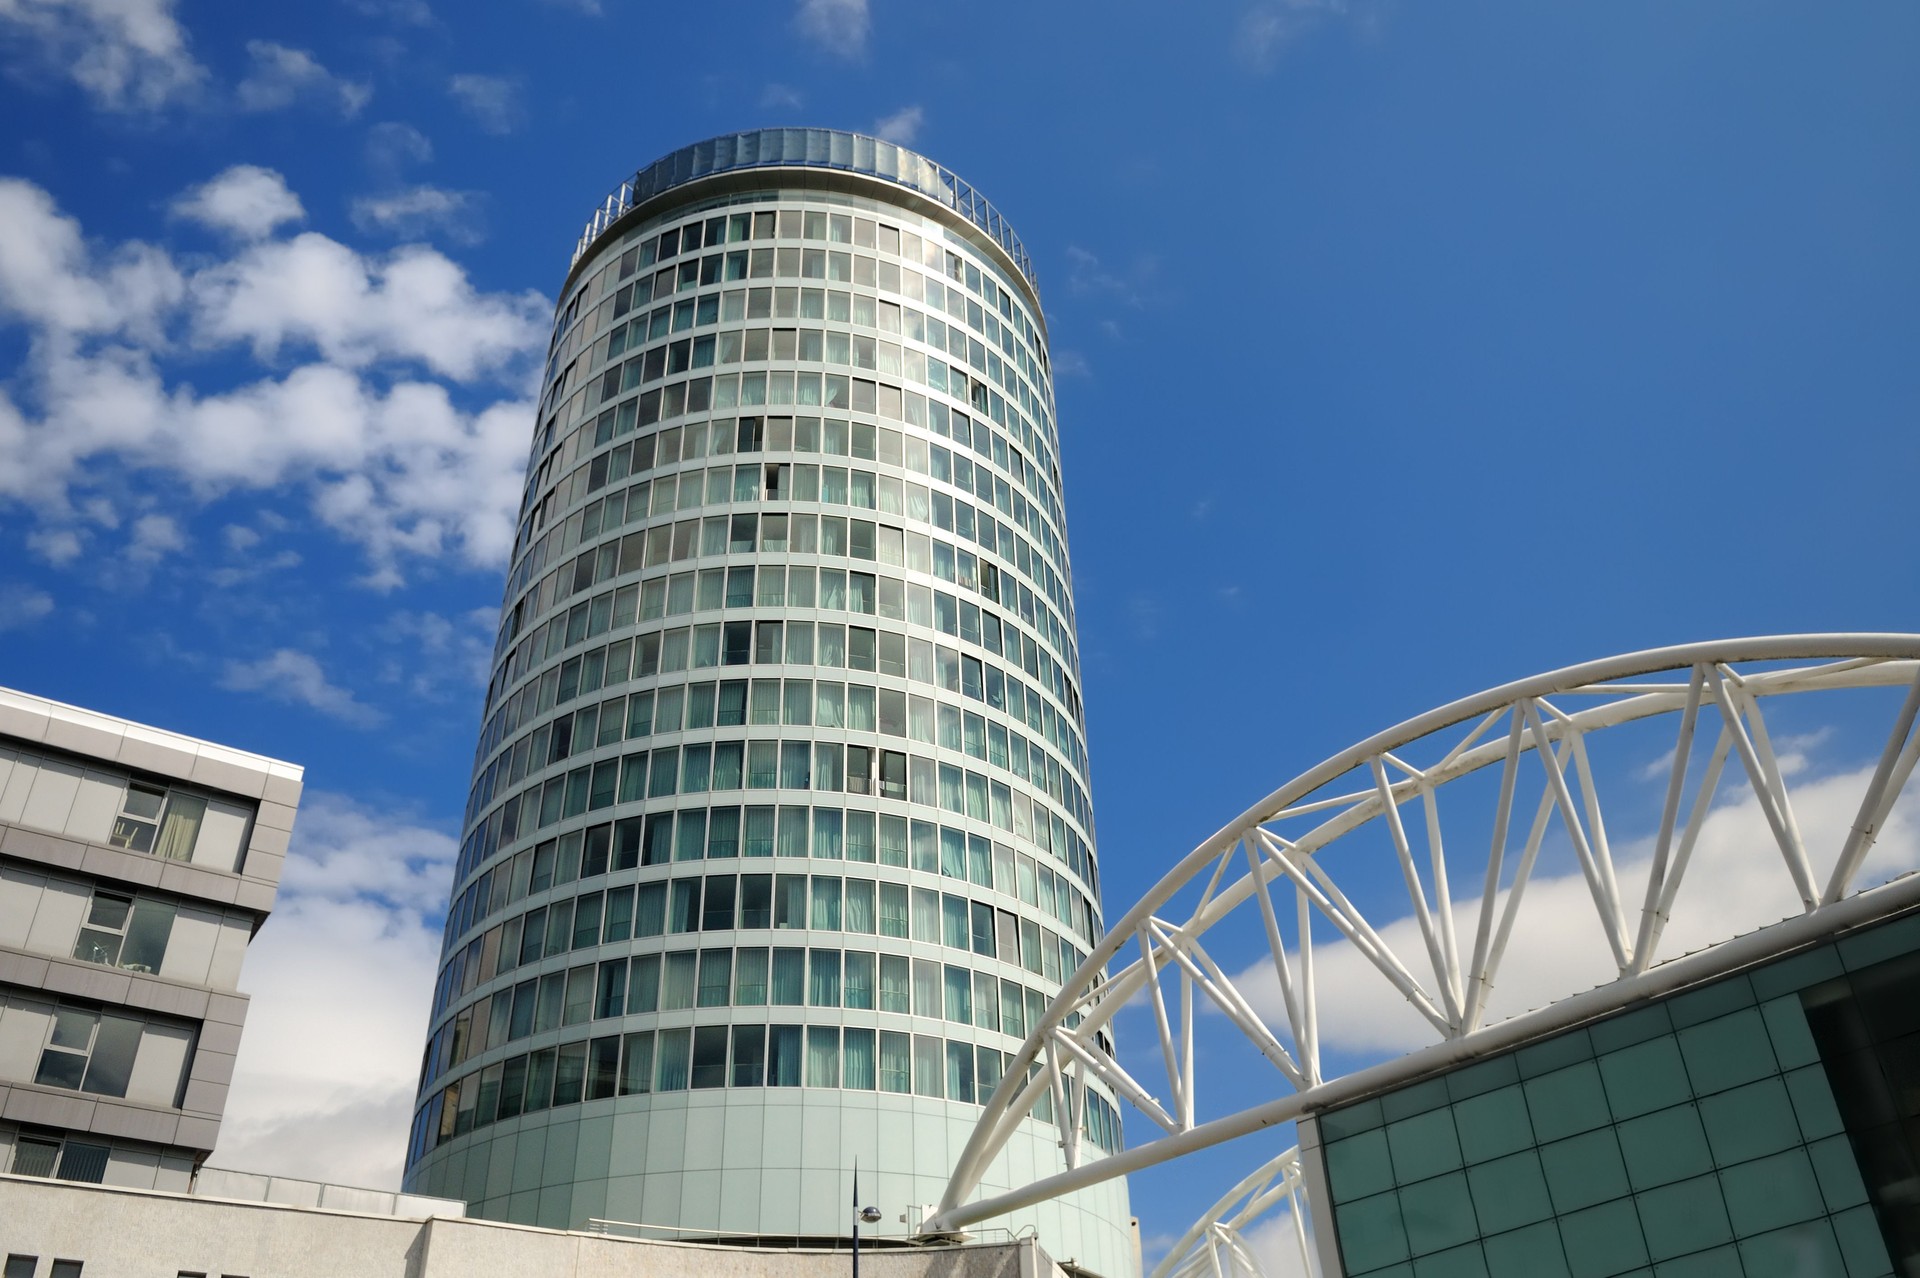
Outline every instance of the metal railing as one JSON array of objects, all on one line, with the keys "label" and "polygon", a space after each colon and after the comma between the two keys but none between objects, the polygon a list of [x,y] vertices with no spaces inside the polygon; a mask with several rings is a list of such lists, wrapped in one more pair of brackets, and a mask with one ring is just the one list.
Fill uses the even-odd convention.
[{"label": "metal railing", "polygon": [[1003,248],[1037,294],[1038,282],[1024,244],[992,204],[972,186],[941,165],[899,145],[863,134],[816,128],[768,128],[724,135],[689,145],[660,158],[616,186],[593,213],[577,243],[572,261],[576,263],[605,231],[635,206],[679,186],[718,174],[755,168],[806,167],[840,170],[893,182],[930,197],[965,218]]}]

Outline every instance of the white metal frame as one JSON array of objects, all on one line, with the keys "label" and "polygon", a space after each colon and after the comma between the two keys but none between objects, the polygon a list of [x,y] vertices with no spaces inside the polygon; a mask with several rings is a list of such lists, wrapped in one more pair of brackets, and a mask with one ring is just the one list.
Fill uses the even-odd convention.
[{"label": "white metal frame", "polygon": [[1169,1250],[1149,1278],[1264,1278],[1266,1271],[1245,1231],[1267,1212],[1285,1203],[1290,1215],[1289,1236],[1298,1250],[1301,1272],[1312,1275],[1319,1272],[1307,1231],[1306,1190],[1300,1148],[1293,1146],[1252,1173],[1216,1202]]},{"label": "white metal frame", "polygon": [[[1289,781],[1181,859],[1106,935],[1035,1026],[989,1101],[922,1236],[950,1235],[975,1222],[1197,1151],[1670,987],[1750,947],[1736,941],[1653,969],[1694,848],[1730,760],[1752,790],[1805,914],[1770,930],[1766,945],[1789,943],[1870,913],[1848,897],[1877,836],[1920,758],[1920,634],[1832,634],[1735,639],[1631,653],[1524,679],[1445,705],[1360,742]],[[1905,687],[1906,695],[1830,874],[1817,879],[1760,705],[1772,696],[1857,687]],[[1572,847],[1619,975],[1607,985],[1491,1027],[1484,1016],[1545,836],[1557,824]],[[1311,933],[1315,915],[1333,926],[1427,1021],[1438,1041],[1398,1060],[1332,1080],[1322,1077]],[[1676,716],[1674,747],[1645,891],[1630,896],[1617,871],[1586,742],[1595,731],[1665,715]],[[1097,1078],[1167,1134],[1112,1156],[1087,1159],[1076,1121],[1060,1122],[1063,1170],[991,1198],[973,1198],[996,1154],[1047,1095],[1060,1115],[1075,1115],[1090,1078]],[[1397,954],[1329,872],[1329,845],[1383,818],[1422,943],[1414,955]],[[1288,1086],[1277,1098],[1202,1122],[1193,1028],[1202,1002],[1242,1032]],[[1488,766],[1502,769],[1488,857],[1472,874],[1482,884],[1470,934],[1457,928],[1436,789]],[[1237,911],[1257,911],[1285,1009],[1284,1024],[1268,1025],[1201,941],[1208,931]],[[1165,1077],[1165,1101],[1103,1050],[1100,1038],[1119,1009],[1140,995],[1151,1005]],[[1296,944],[1290,952],[1282,934],[1275,884],[1292,885]],[[1175,896],[1198,884],[1200,897],[1183,923],[1159,915]],[[1247,1220],[1232,1194],[1195,1231]],[[1439,761],[1422,769],[1403,760],[1411,744],[1440,748]],[[1242,1185],[1296,1186],[1274,1163]],[[1517,802],[1523,775],[1542,792],[1531,813]],[[1140,956],[1109,978],[1104,973],[1130,947]],[[1703,765],[1695,741],[1714,734]]]}]

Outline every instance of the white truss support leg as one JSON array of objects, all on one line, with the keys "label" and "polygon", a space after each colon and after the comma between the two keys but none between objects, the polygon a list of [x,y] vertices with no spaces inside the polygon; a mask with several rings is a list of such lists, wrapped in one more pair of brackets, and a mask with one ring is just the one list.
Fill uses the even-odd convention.
[{"label": "white truss support leg", "polygon": [[1896,721],[1822,897],[1823,903],[1832,904],[1845,895],[1920,757],[1920,735],[1913,732],[1916,717],[1920,714],[1920,676],[1916,676]]},{"label": "white truss support leg", "polygon": [[1652,949],[1658,930],[1658,907],[1668,869],[1675,830],[1692,753],[1700,703],[1705,683],[1705,670],[1696,664],[1691,671],[1686,705],[1682,715],[1672,761],[1659,829],[1629,968],[1634,972],[1645,971],[1652,958]]},{"label": "white truss support leg", "polygon": [[1308,897],[1295,885],[1297,928],[1302,983],[1303,1037],[1296,1037],[1296,1045],[1300,1048],[1301,1063],[1313,1085],[1317,1086],[1322,1080],[1319,1046],[1311,929],[1312,906]]},{"label": "white truss support leg", "polygon": [[1142,926],[1137,935],[1156,1021],[1156,1026],[1168,1079],[1175,1114],[1185,1114],[1188,1110],[1184,1089],[1184,1075],[1180,1065],[1160,979],[1160,972],[1154,954],[1153,921],[1150,917]]},{"label": "white truss support leg", "polygon": [[1574,760],[1581,786],[1592,849],[1623,950],[1627,950],[1627,922],[1621,900],[1603,814],[1592,772],[1585,734],[1579,733],[1572,738],[1575,747]]},{"label": "white truss support leg", "polygon": [[[1732,733],[1734,748],[1738,751],[1752,788],[1773,833],[1805,909],[1815,908],[1818,897],[1813,885],[1812,872],[1775,765],[1769,768],[1773,754],[1768,746],[1763,758],[1756,736],[1764,741],[1764,726],[1757,707],[1736,691],[1735,676],[1725,665],[1716,665],[1711,673],[1711,687],[1723,720]],[[1757,730],[1750,735],[1742,714],[1743,707]]]},{"label": "white truss support leg", "polygon": [[1269,949],[1295,1045],[1300,1052],[1302,1069],[1308,1078],[1314,1077],[1314,1071],[1309,1064],[1309,1043],[1305,1032],[1300,993],[1296,986],[1283,939],[1280,932],[1267,878],[1262,872],[1258,857],[1251,842],[1243,840],[1241,845],[1249,868],[1249,875],[1257,895]]},{"label": "white truss support leg", "polygon": [[1374,778],[1381,810],[1386,819],[1402,875],[1427,952],[1434,976],[1441,993],[1445,1018],[1450,1028],[1456,1028],[1461,1022],[1460,1010],[1454,992],[1456,983],[1448,969],[1426,895],[1398,809],[1398,801],[1387,778],[1381,758],[1376,756],[1368,761]]},{"label": "white truss support leg", "polygon": [[1463,1023],[1465,1006],[1460,956],[1435,787],[1423,780],[1421,791],[1425,814],[1432,873],[1435,885],[1435,910],[1439,921],[1442,950],[1447,961],[1447,972],[1452,1005],[1460,1011]]},{"label": "white truss support leg", "polygon": [[1711,810],[1712,801],[1733,743],[1733,733],[1723,725],[1709,758],[1673,863],[1662,881],[1659,900],[1649,941],[1647,961],[1651,966],[1666,925],[1671,916],[1673,905],[1701,831]]},{"label": "white truss support leg", "polygon": [[[1550,786],[1542,796],[1538,805],[1512,882],[1507,892],[1505,904],[1487,959],[1487,964],[1479,983],[1490,993],[1506,950],[1514,924],[1554,810],[1555,800]],[[1557,757],[1549,757],[1549,768],[1565,768],[1571,748],[1564,746]]]},{"label": "white truss support leg", "polygon": [[[1614,956],[1617,971],[1625,971],[1628,963],[1618,902],[1609,899],[1593,852],[1565,779],[1565,760],[1547,768],[1549,791],[1559,811],[1586,880],[1600,921]],[[1550,739],[1537,709],[1531,702],[1524,708],[1537,753],[1543,761],[1553,756]],[[1577,732],[1569,730],[1567,753],[1578,756]]]},{"label": "white truss support leg", "polygon": [[1514,800],[1524,727],[1523,719],[1516,706],[1500,711],[1509,717],[1508,741],[1504,755],[1489,855],[1478,916],[1474,949],[1466,992],[1466,1010],[1462,1030],[1469,1032],[1478,1027],[1489,991],[1489,960],[1493,929]]},{"label": "white truss support leg", "polygon": [[1125,1099],[1171,1134],[1184,1130],[1145,1089],[1114,1061],[1101,1052],[1087,1048],[1078,1042],[1069,1031],[1056,1031],[1053,1036],[1054,1044],[1086,1068],[1090,1069]]},{"label": "white truss support leg", "polygon": [[1303,858],[1305,869],[1282,854],[1275,861],[1300,890],[1306,893],[1321,912],[1362,955],[1368,959],[1440,1033],[1451,1036],[1451,1025],[1390,949],[1312,858]]}]

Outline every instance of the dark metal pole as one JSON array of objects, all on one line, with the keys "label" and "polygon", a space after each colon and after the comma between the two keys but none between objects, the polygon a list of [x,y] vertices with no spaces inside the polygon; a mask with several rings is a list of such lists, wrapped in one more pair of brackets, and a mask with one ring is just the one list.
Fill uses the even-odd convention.
[{"label": "dark metal pole", "polygon": [[860,1228],[860,1208],[858,1191],[857,1160],[854,1165],[852,1192],[853,1221],[852,1232],[852,1278],[859,1278]]}]

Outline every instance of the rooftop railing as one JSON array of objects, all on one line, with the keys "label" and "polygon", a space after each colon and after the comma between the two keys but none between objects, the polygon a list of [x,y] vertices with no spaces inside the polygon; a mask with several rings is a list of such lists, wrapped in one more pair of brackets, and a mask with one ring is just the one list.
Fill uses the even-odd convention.
[{"label": "rooftop railing", "polygon": [[595,210],[577,244],[572,260],[576,263],[610,226],[634,207],[679,186],[717,174],[761,167],[810,167],[845,171],[894,182],[931,198],[964,217],[1004,249],[1037,293],[1037,279],[1023,243],[991,203],[969,184],[939,164],[888,141],[856,133],[814,128],[771,128],[728,134],[692,144],[662,157],[618,185]]}]

